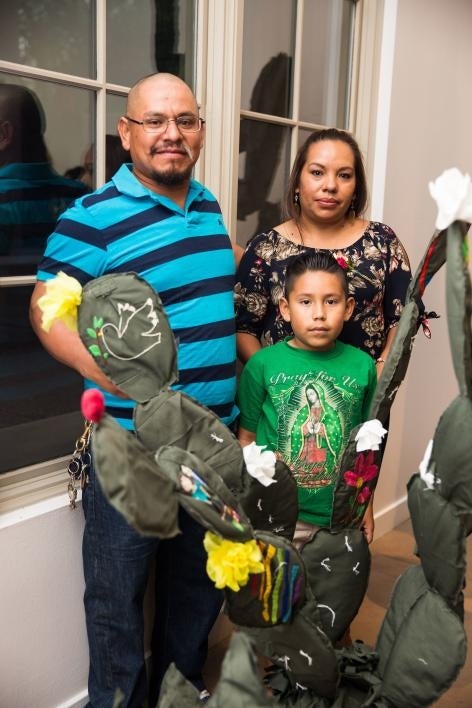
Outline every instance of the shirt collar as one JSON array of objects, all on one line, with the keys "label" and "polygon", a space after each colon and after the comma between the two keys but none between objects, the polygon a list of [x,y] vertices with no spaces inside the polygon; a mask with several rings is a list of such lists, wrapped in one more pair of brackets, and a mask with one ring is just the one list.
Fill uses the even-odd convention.
[{"label": "shirt collar", "polygon": [[[143,185],[132,172],[132,164],[128,163],[122,165],[112,178],[112,182],[121,193],[136,198],[150,198],[159,203],[171,208],[176,211],[181,211],[177,204],[167,197],[154,192]],[[192,202],[203,194],[205,190],[204,186],[192,178],[190,182],[185,204],[185,212],[192,203]]]}]

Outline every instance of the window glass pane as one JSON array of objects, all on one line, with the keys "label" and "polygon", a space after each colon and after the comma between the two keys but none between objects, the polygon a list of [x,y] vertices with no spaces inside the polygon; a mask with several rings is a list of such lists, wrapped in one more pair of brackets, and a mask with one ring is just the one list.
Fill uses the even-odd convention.
[{"label": "window glass pane", "polygon": [[33,286],[3,287],[0,280],[0,472],[8,471],[69,454],[73,451],[73,445],[81,430],[80,397],[82,386],[81,378],[70,369],[59,364],[44,350],[30,327],[28,316],[29,301]]},{"label": "window glass pane", "polygon": [[290,101],[291,97],[293,52],[296,5],[295,0],[252,0],[244,4],[244,27],[241,105],[242,110],[250,110],[285,117],[290,116]]},{"label": "window glass pane", "polygon": [[352,28],[354,20],[354,0],[311,0],[304,3],[301,75],[300,105],[299,118],[304,121],[341,128],[346,128],[348,124],[348,104],[352,51]]},{"label": "window glass pane", "polygon": [[194,49],[196,6],[196,0],[114,0],[107,3],[107,81],[121,85],[131,86],[141,77],[157,71],[169,72],[180,76],[193,87],[194,83]]},{"label": "window glass pane", "polygon": [[94,120],[94,92],[49,82],[22,78],[0,73],[0,120],[3,132],[0,154],[0,276],[35,275],[37,263],[44,249],[47,237],[52,230],[59,214],[77,197],[88,191],[84,160],[92,142],[92,128]]},{"label": "window glass pane", "polygon": [[299,128],[298,133],[297,145],[297,149],[301,147],[301,146],[313,131],[314,130],[303,128]]},{"label": "window glass pane", "polygon": [[95,77],[95,4],[94,0],[9,0],[2,3],[0,27],[1,59],[31,66],[89,77]]},{"label": "window glass pane", "polygon": [[290,130],[285,127],[254,120],[242,119],[240,130],[240,165],[238,185],[238,208],[237,239],[238,243],[245,245],[250,237],[280,223],[281,219],[281,205],[287,184],[289,165],[289,142]]},{"label": "window glass pane", "polygon": [[121,144],[121,140],[118,135],[117,126],[119,118],[125,113],[126,105],[126,97],[111,94],[107,94],[107,119],[106,152],[105,179],[107,182],[115,173],[123,163],[131,162],[131,157],[128,151],[124,150]]}]

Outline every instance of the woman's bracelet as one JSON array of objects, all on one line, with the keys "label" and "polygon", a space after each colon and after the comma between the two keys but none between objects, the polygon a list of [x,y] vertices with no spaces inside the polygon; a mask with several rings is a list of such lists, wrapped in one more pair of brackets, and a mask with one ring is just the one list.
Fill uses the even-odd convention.
[{"label": "woman's bracelet", "polygon": [[378,357],[376,360],[376,364],[380,364],[379,363],[383,364],[385,363],[385,359],[381,357]]}]

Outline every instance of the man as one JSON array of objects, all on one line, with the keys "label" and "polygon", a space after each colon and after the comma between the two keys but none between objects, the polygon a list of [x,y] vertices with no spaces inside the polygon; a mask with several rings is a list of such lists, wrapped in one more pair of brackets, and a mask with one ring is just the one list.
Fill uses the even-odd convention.
[{"label": "man", "polygon": [[[211,192],[190,177],[203,145],[204,127],[194,95],[184,82],[170,74],[158,74],[142,79],[130,90],[126,114],[118,123],[123,147],[131,153],[132,165],[123,165],[108,184],[74,204],[64,215],[50,239],[38,272],[38,281],[45,281],[61,269],[84,283],[106,273],[136,271],[159,292],[178,343],[179,387],[216,412],[228,425],[235,419],[235,345],[233,295],[234,258],[218,204]],[[86,521],[83,545],[86,615],[90,654],[89,695],[93,708],[111,707],[117,686],[125,695],[123,706],[142,706],[147,697],[143,650],[142,604],[152,558],[156,557],[156,614],[153,627],[151,685],[148,697],[150,707],[155,707],[162,678],[171,661],[205,695],[201,672],[207,649],[207,637],[221,606],[221,595],[206,578],[202,528],[182,511],[180,518],[181,536],[161,542],[139,536],[105,500],[93,474],[82,498]],[[131,430],[133,405],[101,372],[76,335],[57,322],[47,334],[41,330],[37,299],[45,292],[45,282],[38,282],[32,297],[32,319],[37,334],[50,353],[105,390],[107,409],[123,425]]]}]

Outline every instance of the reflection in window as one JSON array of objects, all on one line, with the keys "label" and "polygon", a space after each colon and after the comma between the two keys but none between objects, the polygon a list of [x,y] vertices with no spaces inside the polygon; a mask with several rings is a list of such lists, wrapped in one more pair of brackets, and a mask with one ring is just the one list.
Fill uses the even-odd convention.
[{"label": "reflection in window", "polygon": [[128,151],[125,151],[121,144],[121,140],[118,135],[117,128],[119,118],[126,113],[126,97],[107,93],[107,114],[106,123],[107,127],[106,142],[105,181],[107,181],[112,177],[122,164],[131,162],[131,157]]},{"label": "reflection in window", "polygon": [[0,76],[0,398],[0,472],[25,466],[69,453],[80,426],[79,402],[82,385],[78,375],[57,363],[43,349],[30,327],[28,313],[32,288],[14,280],[18,276],[34,277],[37,264],[44,250],[47,238],[54,228],[58,217],[75,199],[87,193],[88,187],[79,179],[64,175],[66,165],[81,161],[90,138],[91,95],[88,91],[16,77]]},{"label": "reflection in window", "polygon": [[0,29],[1,58],[16,63],[88,77],[95,78],[94,45],[94,26],[95,2],[90,0],[10,0],[2,3]]},{"label": "reflection in window", "polygon": [[354,2],[350,0],[312,0],[304,3],[301,73],[300,80],[300,97],[299,118],[303,121],[342,128],[348,128],[348,103],[352,48],[352,39],[354,16]]},{"label": "reflection in window", "polygon": [[[46,83],[21,80],[16,83],[0,82],[0,276],[34,275],[37,263],[44,249],[47,237],[52,231],[58,217],[71,202],[88,191],[87,186],[79,179],[63,176],[68,160],[80,160],[89,140],[88,119],[90,104],[88,92]],[[82,106],[83,112],[70,113],[65,104],[74,102],[76,111]],[[63,151],[62,146],[66,141],[68,149]]]},{"label": "reflection in window", "polygon": [[[289,118],[291,112],[290,103],[292,59],[294,52],[294,34],[296,7],[294,0],[253,0],[249,3],[245,3],[244,12],[244,32],[241,100],[241,108]],[[268,19],[270,17],[270,32],[264,32]],[[261,32],[265,33],[261,42]]]},{"label": "reflection in window", "polygon": [[[238,186],[238,208],[237,241],[243,246],[251,236],[278,225],[281,220],[280,208],[288,180],[291,163],[298,147],[315,128],[325,125],[347,128],[348,121],[354,23],[355,0],[252,0],[244,5],[243,69],[242,73],[240,143],[240,172]],[[270,33],[265,31],[269,17]],[[292,141],[292,131],[297,132]]]},{"label": "reflection in window", "polygon": [[289,163],[288,141],[289,129],[285,127],[255,120],[242,119],[240,130],[240,174],[238,182],[238,242],[245,245],[250,237],[280,223],[281,205],[285,189],[285,181]]},{"label": "reflection in window", "polygon": [[107,80],[120,85],[133,85],[139,77],[158,71],[176,74],[185,80],[190,86],[194,86],[194,45],[196,0],[115,0],[107,3]]},{"label": "reflection in window", "polygon": [[69,454],[81,429],[80,396],[83,388],[81,378],[72,370],[57,363],[43,348],[30,327],[28,315],[29,303],[33,286],[13,287],[2,287],[0,278],[0,447],[0,473]]}]

